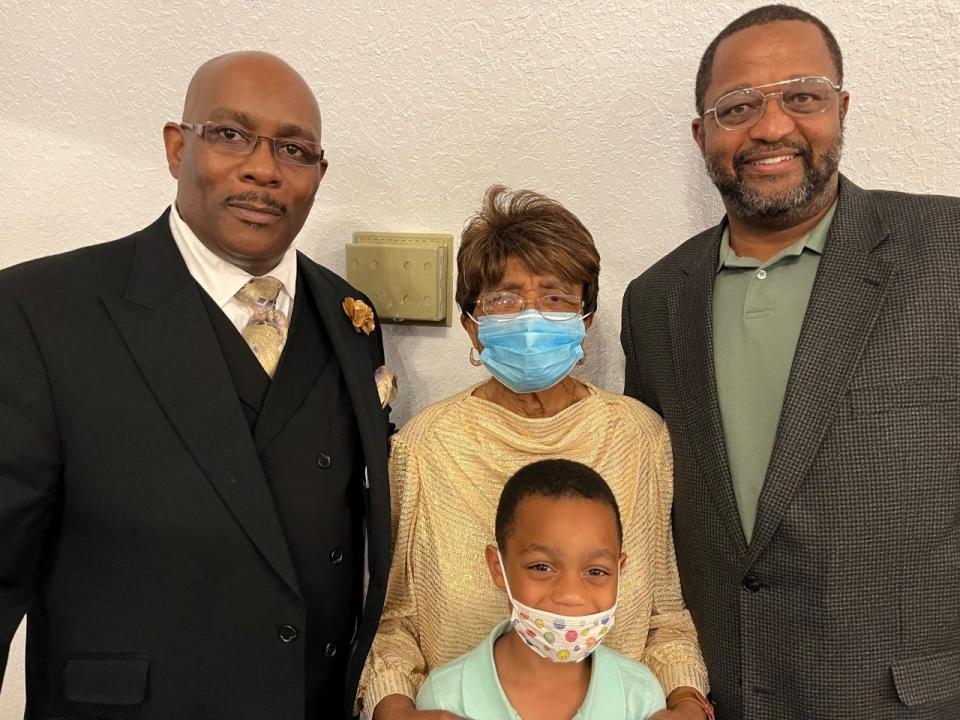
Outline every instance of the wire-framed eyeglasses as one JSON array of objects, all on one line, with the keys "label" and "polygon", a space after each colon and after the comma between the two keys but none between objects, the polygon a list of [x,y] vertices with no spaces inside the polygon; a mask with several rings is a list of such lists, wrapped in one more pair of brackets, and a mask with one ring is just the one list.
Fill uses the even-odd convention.
[{"label": "wire-framed eyeglasses", "polygon": [[[782,110],[787,114],[794,117],[803,118],[823,113],[831,104],[834,98],[843,88],[825,76],[810,76],[770,83],[759,86],[731,91],[718,98],[714,106],[704,112],[702,118],[706,118],[708,114],[713,114],[717,123],[721,128],[729,130],[742,130],[751,127],[763,116],[769,97],[777,96]],[[763,92],[760,88],[778,87],[782,89],[771,92]]]},{"label": "wire-framed eyeglasses", "polygon": [[528,309],[535,310],[548,320],[561,322],[586,317],[581,314],[584,306],[582,298],[577,295],[554,293],[541,296],[534,301],[528,301],[518,294],[507,291],[494,291],[481,295],[478,299],[478,305],[484,314],[505,321],[511,320],[516,315]]},{"label": "wire-framed eyeglasses", "polygon": [[243,156],[254,152],[261,140],[266,141],[270,146],[273,156],[283,164],[299,167],[315,166],[323,162],[324,152],[319,145],[300,138],[276,138],[259,135],[234,125],[209,121],[205,123],[179,123],[181,128],[192,131],[201,137],[214,151],[224,154]]}]

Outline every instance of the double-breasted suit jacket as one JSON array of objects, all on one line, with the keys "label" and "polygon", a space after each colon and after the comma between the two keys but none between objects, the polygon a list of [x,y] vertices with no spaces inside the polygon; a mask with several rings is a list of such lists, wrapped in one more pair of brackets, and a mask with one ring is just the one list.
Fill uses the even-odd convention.
[{"label": "double-breasted suit jacket", "polygon": [[[300,254],[298,258],[298,287],[286,346],[272,383],[229,323],[189,274],[171,235],[166,212],[155,224],[126,238],[0,271],[0,650],[5,659],[12,633],[27,612],[27,718],[140,718],[152,720],[296,720],[349,716],[359,673],[379,620],[390,559],[389,495],[386,470],[388,417],[379,400],[373,373],[383,362],[381,335],[358,333],[340,306],[346,296],[361,297],[343,280]],[[370,573],[364,600],[364,564]]]},{"label": "double-breasted suit jacket", "polygon": [[719,716],[725,720],[960,718],[960,287],[960,199],[863,190],[841,177],[838,203],[802,325],[750,544],[744,538],[727,460],[713,367],[712,291],[723,224],[690,239],[631,283],[624,298],[622,340],[626,355],[626,392],[660,412],[668,424],[675,456],[674,534],[684,595],[698,629]]}]

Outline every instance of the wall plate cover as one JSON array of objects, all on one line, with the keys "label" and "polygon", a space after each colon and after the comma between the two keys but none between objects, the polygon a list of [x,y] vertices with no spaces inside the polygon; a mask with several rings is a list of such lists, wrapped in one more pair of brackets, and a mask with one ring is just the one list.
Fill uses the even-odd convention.
[{"label": "wall plate cover", "polygon": [[370,297],[382,322],[451,327],[453,311],[452,265],[453,235],[439,234],[356,231],[354,235],[354,242],[345,246],[347,261],[347,280]]}]

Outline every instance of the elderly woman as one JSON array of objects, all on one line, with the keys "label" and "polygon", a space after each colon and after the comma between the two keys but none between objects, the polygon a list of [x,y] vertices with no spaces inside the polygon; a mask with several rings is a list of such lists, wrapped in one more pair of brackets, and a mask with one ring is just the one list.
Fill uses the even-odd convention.
[{"label": "elderly woman", "polygon": [[493,377],[422,410],[393,439],[390,467],[395,546],[387,599],[380,626],[362,676],[358,699],[367,716],[377,720],[451,717],[445,713],[415,711],[413,700],[427,673],[475,647],[505,615],[506,599],[489,581],[482,549],[493,541],[496,506],[504,483],[520,467],[543,458],[564,458],[588,464],[610,482],[623,516],[626,566],[621,583],[616,625],[609,635],[609,646],[653,669],[668,696],[668,708],[656,718],[705,718],[707,677],[693,625],[682,599],[670,530],[672,461],[667,427],[658,415],[633,399],[607,392],[569,374],[584,357],[581,345],[597,307],[599,256],[588,229],[559,203],[531,191],[511,192],[498,185],[487,190],[482,210],[467,222],[458,256],[457,302],[470,343],[469,362],[486,367]]}]

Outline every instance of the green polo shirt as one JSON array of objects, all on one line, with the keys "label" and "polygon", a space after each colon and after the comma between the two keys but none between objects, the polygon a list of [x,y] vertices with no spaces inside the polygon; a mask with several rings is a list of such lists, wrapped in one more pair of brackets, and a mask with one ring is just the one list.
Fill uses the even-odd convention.
[{"label": "green polo shirt", "polygon": [[[514,631],[508,619],[496,627],[480,645],[459,658],[430,672],[417,697],[416,706],[417,710],[444,710],[471,720],[521,720],[503,692],[498,678],[493,653],[494,641],[504,633]],[[584,703],[572,720],[645,720],[655,712],[665,707],[664,693],[654,674],[646,667],[600,645],[592,654],[591,676]]]},{"label": "green polo shirt", "polygon": [[741,521],[748,543],[752,537],[759,498],[772,451],[788,379],[804,316],[821,256],[836,207],[836,202],[819,223],[805,236],[763,263],[753,258],[736,256],[729,243],[729,229],[725,229],[721,240],[713,296],[713,335],[715,372],[726,450]]}]

